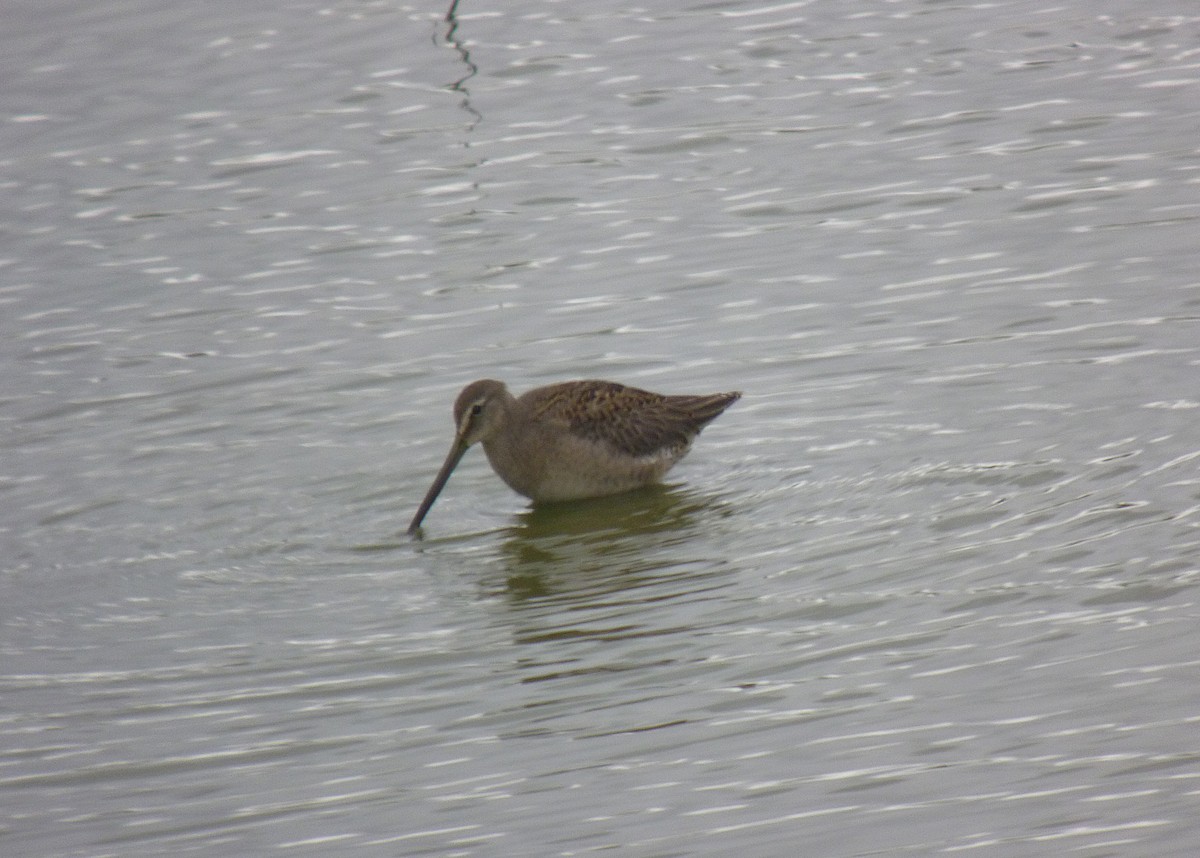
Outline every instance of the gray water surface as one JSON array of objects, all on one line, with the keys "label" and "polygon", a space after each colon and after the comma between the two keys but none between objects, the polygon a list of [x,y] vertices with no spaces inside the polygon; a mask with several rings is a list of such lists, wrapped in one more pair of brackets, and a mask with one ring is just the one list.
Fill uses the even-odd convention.
[{"label": "gray water surface", "polygon": [[[28,858],[173,855],[775,855],[1190,856],[1200,851],[1200,573],[1200,285],[1199,16],[1190,3],[716,2],[666,7],[538,2],[433,7],[395,3],[50,3],[11,7],[0,30],[0,176],[0,853]],[[500,377],[516,389],[593,376],[668,392],[744,391],[661,487],[601,501],[531,509],[470,452],[414,542],[402,532],[450,443],[454,394],[476,377]]]}]

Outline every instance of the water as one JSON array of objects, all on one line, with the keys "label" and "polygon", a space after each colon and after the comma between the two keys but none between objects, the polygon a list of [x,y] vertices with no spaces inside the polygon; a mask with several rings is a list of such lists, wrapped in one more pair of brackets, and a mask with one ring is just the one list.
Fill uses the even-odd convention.
[{"label": "water", "polygon": [[[952,854],[1192,855],[1200,845],[1196,626],[1198,489],[1196,37],[1199,21],[1187,4],[904,3],[705,3],[668,10],[534,2],[440,10],[397,4],[40,4],[8,10],[3,36],[3,242],[0,273],[0,498],[0,852],[25,856],[297,854],[572,855],[614,848],[629,855]],[[745,391],[660,489],[584,504],[531,510],[469,453],[414,543],[402,531],[446,451],[456,390],[478,376],[502,377],[516,390],[571,377],[605,377],[668,392]]]}]

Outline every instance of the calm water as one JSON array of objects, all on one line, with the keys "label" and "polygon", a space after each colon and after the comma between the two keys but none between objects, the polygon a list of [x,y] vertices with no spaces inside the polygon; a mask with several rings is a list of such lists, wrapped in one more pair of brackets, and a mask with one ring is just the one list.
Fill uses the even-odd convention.
[{"label": "calm water", "polygon": [[[71,3],[13,4],[0,35],[0,356],[0,853],[17,856],[451,855],[826,856],[1186,856],[1200,851],[1200,389],[1199,14],[1190,2],[714,2],[659,9],[604,2],[463,2],[454,10],[396,3]],[[461,385],[484,375],[524,388],[574,377],[606,377],[668,392],[745,391],[659,491],[532,510],[470,453],[414,543],[401,533],[451,440],[450,404]]]}]

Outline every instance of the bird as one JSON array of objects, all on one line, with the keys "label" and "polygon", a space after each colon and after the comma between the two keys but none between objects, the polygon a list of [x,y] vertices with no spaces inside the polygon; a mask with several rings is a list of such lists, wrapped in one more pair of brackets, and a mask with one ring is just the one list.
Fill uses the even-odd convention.
[{"label": "bird", "polygon": [[515,398],[502,381],[483,379],[467,384],[454,403],[455,436],[447,456],[406,531],[415,535],[457,465],[470,446],[481,443],[492,468],[510,488],[538,503],[576,500],[618,494],[658,482],[688,451],[701,430],[742,396],[740,392],[693,395],[664,395],[609,381],[589,379],[564,382],[536,388]]}]

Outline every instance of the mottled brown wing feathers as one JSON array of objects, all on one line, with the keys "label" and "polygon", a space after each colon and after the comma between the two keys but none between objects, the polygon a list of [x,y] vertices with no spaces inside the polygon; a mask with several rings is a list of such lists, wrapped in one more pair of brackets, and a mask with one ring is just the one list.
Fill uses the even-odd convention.
[{"label": "mottled brown wing feathers", "polygon": [[662,451],[686,448],[701,429],[741,396],[739,392],[707,395],[662,395],[610,382],[598,381],[576,381],[541,389],[536,411],[539,415],[565,423],[572,434],[608,445],[620,453],[635,456],[648,456]]}]

